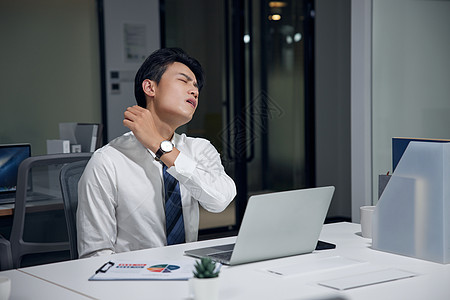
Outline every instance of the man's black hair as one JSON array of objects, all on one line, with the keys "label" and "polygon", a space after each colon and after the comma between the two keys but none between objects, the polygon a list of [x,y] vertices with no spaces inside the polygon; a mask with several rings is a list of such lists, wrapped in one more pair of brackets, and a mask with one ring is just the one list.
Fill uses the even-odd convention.
[{"label": "man's black hair", "polygon": [[142,87],[142,83],[145,79],[149,79],[159,84],[162,76],[169,65],[175,62],[181,63],[187,66],[195,75],[199,91],[199,93],[204,83],[204,77],[203,70],[200,64],[196,59],[191,57],[180,48],[162,48],[154,52],[147,58],[138,71],[135,77],[135,97],[138,105],[144,108],[147,106],[145,94]]}]

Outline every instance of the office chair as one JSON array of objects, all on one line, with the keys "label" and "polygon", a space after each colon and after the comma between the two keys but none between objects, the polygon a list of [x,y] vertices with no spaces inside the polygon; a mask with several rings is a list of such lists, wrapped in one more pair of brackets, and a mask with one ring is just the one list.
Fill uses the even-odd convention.
[{"label": "office chair", "polygon": [[[25,215],[32,210],[36,211],[43,207],[42,205],[45,201],[58,204],[62,204],[61,193],[61,189],[59,179],[59,171],[62,165],[80,160],[87,161],[93,153],[73,153],[69,154],[59,154],[36,156],[30,157],[24,160],[20,165],[18,169],[16,195],[13,222],[10,239],[13,268],[17,268],[21,267],[22,259],[25,255],[34,254],[38,254],[43,258],[45,253],[51,253],[56,256],[56,252],[65,251],[69,250],[69,244],[67,241],[57,242],[38,242],[33,235],[37,232],[35,227],[42,225],[38,221],[30,225],[36,231],[28,237],[26,242],[24,239]],[[47,235],[55,234],[60,228],[51,227],[51,231],[43,233]],[[48,218],[43,221],[53,221]],[[33,204],[27,206],[27,202]],[[52,260],[57,261],[52,256]],[[36,196],[39,198],[32,199]]]},{"label": "office chair", "polygon": [[0,271],[2,271],[12,269],[13,265],[12,261],[11,248],[10,242],[6,239],[0,234]]},{"label": "office chair", "polygon": [[76,213],[78,202],[78,183],[88,161],[79,161],[71,163],[67,164],[62,167],[60,175],[61,188],[64,205],[64,210],[65,214],[68,233],[70,249],[70,259],[78,259],[77,242],[76,217]]}]

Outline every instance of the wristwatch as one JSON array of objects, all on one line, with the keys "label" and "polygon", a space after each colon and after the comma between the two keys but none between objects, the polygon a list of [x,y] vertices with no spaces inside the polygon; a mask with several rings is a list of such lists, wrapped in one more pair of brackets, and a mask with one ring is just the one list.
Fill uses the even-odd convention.
[{"label": "wristwatch", "polygon": [[170,141],[166,140],[165,140],[161,142],[160,146],[155,155],[156,160],[160,161],[161,156],[172,151],[174,146]]}]

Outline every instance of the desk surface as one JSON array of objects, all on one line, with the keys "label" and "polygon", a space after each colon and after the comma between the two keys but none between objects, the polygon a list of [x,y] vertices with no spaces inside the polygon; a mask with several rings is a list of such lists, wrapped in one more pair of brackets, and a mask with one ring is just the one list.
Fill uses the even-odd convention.
[{"label": "desk surface", "polygon": [[[26,212],[28,213],[48,211],[59,210],[63,210],[64,208],[62,201],[62,199],[51,199],[53,200],[49,200],[29,201],[27,203],[27,207]],[[0,217],[5,216],[12,216],[14,213],[14,203],[8,203],[6,204],[0,204]]]},{"label": "desk surface", "polygon": [[68,289],[43,280],[17,270],[10,270],[8,271],[0,272],[0,276],[5,276],[11,279],[11,293],[10,300],[29,299],[65,299],[69,300],[86,299],[91,299],[91,298],[69,290]]},{"label": "desk surface", "polygon": [[[370,248],[371,240],[360,237],[360,224],[344,223],[324,225],[320,239],[337,244],[337,249],[318,251],[308,254],[230,267],[222,267],[219,299],[365,299],[450,299],[450,266],[374,250]],[[64,287],[69,291],[88,296],[95,299],[189,299],[188,281],[112,281],[106,282],[88,281],[98,267],[110,259],[133,260],[150,260],[159,259],[176,260],[183,256],[185,250],[209,245],[229,243],[235,240],[234,237],[159,248],[150,249],[112,255],[26,268],[10,272],[14,274],[22,272],[54,284],[59,287]],[[322,281],[363,274],[373,271],[393,268],[415,273],[416,277],[404,279],[342,291],[339,291],[317,284]],[[312,262],[335,257],[340,257],[359,262],[352,265],[301,272],[302,267]],[[265,272],[267,268],[295,265],[300,270],[297,274],[283,277]],[[43,291],[51,290],[53,287],[45,285]],[[13,300],[19,291],[13,288]],[[13,278],[13,282],[25,280],[22,278]],[[0,272],[1,276],[6,272]]]}]

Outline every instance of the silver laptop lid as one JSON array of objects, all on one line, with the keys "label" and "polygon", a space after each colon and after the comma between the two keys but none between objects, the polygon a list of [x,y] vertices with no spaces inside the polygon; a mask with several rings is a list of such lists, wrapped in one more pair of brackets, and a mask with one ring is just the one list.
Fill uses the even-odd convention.
[{"label": "silver laptop lid", "polygon": [[231,265],[289,256],[312,252],[315,248],[335,189],[333,186],[296,190],[251,196],[248,203],[230,262]]}]

